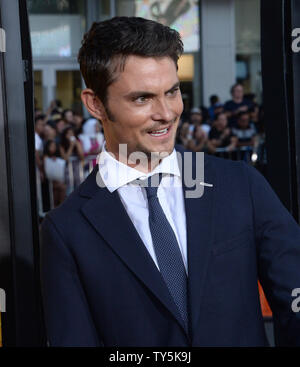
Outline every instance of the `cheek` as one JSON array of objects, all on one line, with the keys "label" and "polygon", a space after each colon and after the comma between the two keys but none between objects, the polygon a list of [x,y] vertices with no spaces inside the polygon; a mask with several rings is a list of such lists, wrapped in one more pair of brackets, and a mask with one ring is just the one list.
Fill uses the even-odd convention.
[{"label": "cheek", "polygon": [[112,103],[108,106],[110,111],[114,118],[114,123],[118,124],[118,128],[120,128],[128,131],[129,130],[137,129],[147,122],[149,118],[149,114],[151,117],[150,108],[147,106],[132,106],[126,103],[118,102],[120,103]]},{"label": "cheek", "polygon": [[146,107],[138,107],[140,108],[132,109],[127,109],[127,111],[123,111],[122,113],[117,120],[121,128],[122,129],[133,132],[135,131],[138,132],[140,131],[148,125],[149,127],[149,121],[151,124],[151,116],[150,109]]},{"label": "cheek", "polygon": [[131,117],[133,118],[129,119],[116,120],[116,122],[109,122],[109,124],[112,124],[112,131],[111,129],[112,134],[116,136],[118,141],[124,141],[122,142],[133,143],[138,141],[136,140],[139,140],[142,133],[142,127],[144,126],[140,119],[133,116]]}]

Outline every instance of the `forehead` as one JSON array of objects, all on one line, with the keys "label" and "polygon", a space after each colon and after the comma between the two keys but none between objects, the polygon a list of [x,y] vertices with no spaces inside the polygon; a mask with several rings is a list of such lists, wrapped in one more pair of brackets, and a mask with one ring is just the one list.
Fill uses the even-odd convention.
[{"label": "forehead", "polygon": [[227,117],[223,115],[220,115],[217,119],[218,122],[222,123],[226,123],[227,121]]},{"label": "forehead", "polygon": [[234,90],[236,91],[237,90],[243,90],[243,86],[239,85],[235,86]]},{"label": "forehead", "polygon": [[133,90],[137,90],[146,91],[160,87],[172,88],[173,84],[178,83],[177,69],[173,60],[168,57],[143,57],[130,55],[126,60],[124,70],[120,72],[115,82],[113,82],[109,88],[117,90],[121,92],[127,92]]}]

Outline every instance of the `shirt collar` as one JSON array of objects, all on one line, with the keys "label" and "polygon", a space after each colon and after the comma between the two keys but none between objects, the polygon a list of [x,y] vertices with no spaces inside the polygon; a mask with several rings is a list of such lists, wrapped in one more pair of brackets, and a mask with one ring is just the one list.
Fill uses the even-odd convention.
[{"label": "shirt collar", "polygon": [[99,172],[103,181],[110,192],[112,192],[125,185],[137,179],[144,179],[157,173],[163,173],[180,177],[181,176],[180,171],[178,164],[177,156],[175,148],[174,148],[172,153],[168,156],[162,159],[162,161],[153,171],[148,173],[144,173],[121,162],[115,159],[112,155],[108,153],[105,147],[105,142],[103,147],[98,159],[99,167]]}]

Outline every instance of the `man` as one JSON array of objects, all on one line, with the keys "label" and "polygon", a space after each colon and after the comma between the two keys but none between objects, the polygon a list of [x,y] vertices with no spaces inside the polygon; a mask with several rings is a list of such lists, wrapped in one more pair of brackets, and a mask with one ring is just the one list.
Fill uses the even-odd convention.
[{"label": "man", "polygon": [[[180,132],[180,143],[185,147],[190,150],[195,151],[202,151],[202,149],[206,143],[208,134],[210,130],[210,125],[203,123],[203,116],[202,111],[199,107],[195,107],[190,110],[189,116],[190,115],[189,121],[184,122],[180,128],[179,126]],[[196,133],[199,139],[195,138]]]},{"label": "man", "polygon": [[242,84],[238,83],[236,83],[231,87],[230,92],[232,96],[232,100],[227,101],[224,106],[224,109],[229,119],[229,126],[231,127],[235,125],[237,119],[237,115],[241,112],[245,112],[249,111],[249,109],[253,107],[253,103],[245,98],[244,95],[244,88]]},{"label": "man", "polygon": [[200,126],[207,136],[209,132],[211,127],[210,126],[206,121],[203,121],[203,115],[201,109],[197,107],[191,108],[190,115],[191,133],[193,133],[195,129],[195,127]]},{"label": "man", "polygon": [[238,141],[238,147],[245,146],[254,146],[258,144],[258,137],[256,129],[254,125],[250,120],[250,116],[249,112],[240,112],[237,117],[237,124],[232,129],[232,133],[237,137]]},{"label": "man", "polygon": [[209,99],[210,99],[210,106],[208,109],[209,117],[210,121],[214,121],[215,119],[215,115],[221,112],[223,112],[223,104],[221,104],[218,95],[211,95]]},{"label": "man", "polygon": [[[139,18],[117,17],[94,25],[85,36],[79,55],[80,68],[87,86],[82,93],[82,100],[91,115],[102,121],[106,143],[98,165],[82,185],[74,191],[62,205],[48,214],[43,223],[42,234],[42,286],[47,331],[50,345],[61,346],[262,346],[267,344],[259,301],[257,282],[259,278],[273,310],[277,344],[282,345],[300,345],[300,317],[291,308],[293,289],[300,286],[300,231],[297,224],[280,202],[262,176],[245,164],[204,156],[205,183],[202,176],[197,182],[198,172],[203,165],[196,157],[191,164],[184,159],[181,172],[180,155],[183,151],[177,156],[174,144],[179,119],[183,108],[177,73],[177,61],[182,51],[182,43],[177,32],[155,22]],[[186,179],[192,172],[196,184],[205,191],[191,199],[191,187]],[[144,184],[150,176],[159,177],[155,185]],[[136,152],[139,159],[133,160]]]},{"label": "man", "polygon": [[210,153],[215,153],[217,148],[227,148],[226,151],[231,151],[235,149],[237,144],[237,138],[233,135],[231,130],[228,126],[228,122],[226,114],[223,111],[215,116],[215,120],[212,128],[209,133],[209,137],[208,148]]}]

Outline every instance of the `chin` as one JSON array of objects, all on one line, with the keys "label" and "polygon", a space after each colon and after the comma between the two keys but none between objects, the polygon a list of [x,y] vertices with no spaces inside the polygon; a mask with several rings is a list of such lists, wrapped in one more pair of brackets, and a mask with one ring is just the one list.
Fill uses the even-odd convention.
[{"label": "chin", "polygon": [[156,149],[153,149],[154,152],[162,153],[165,152],[169,154],[171,154],[173,151],[175,144],[174,140],[172,143],[170,143],[162,145],[158,145]]}]

